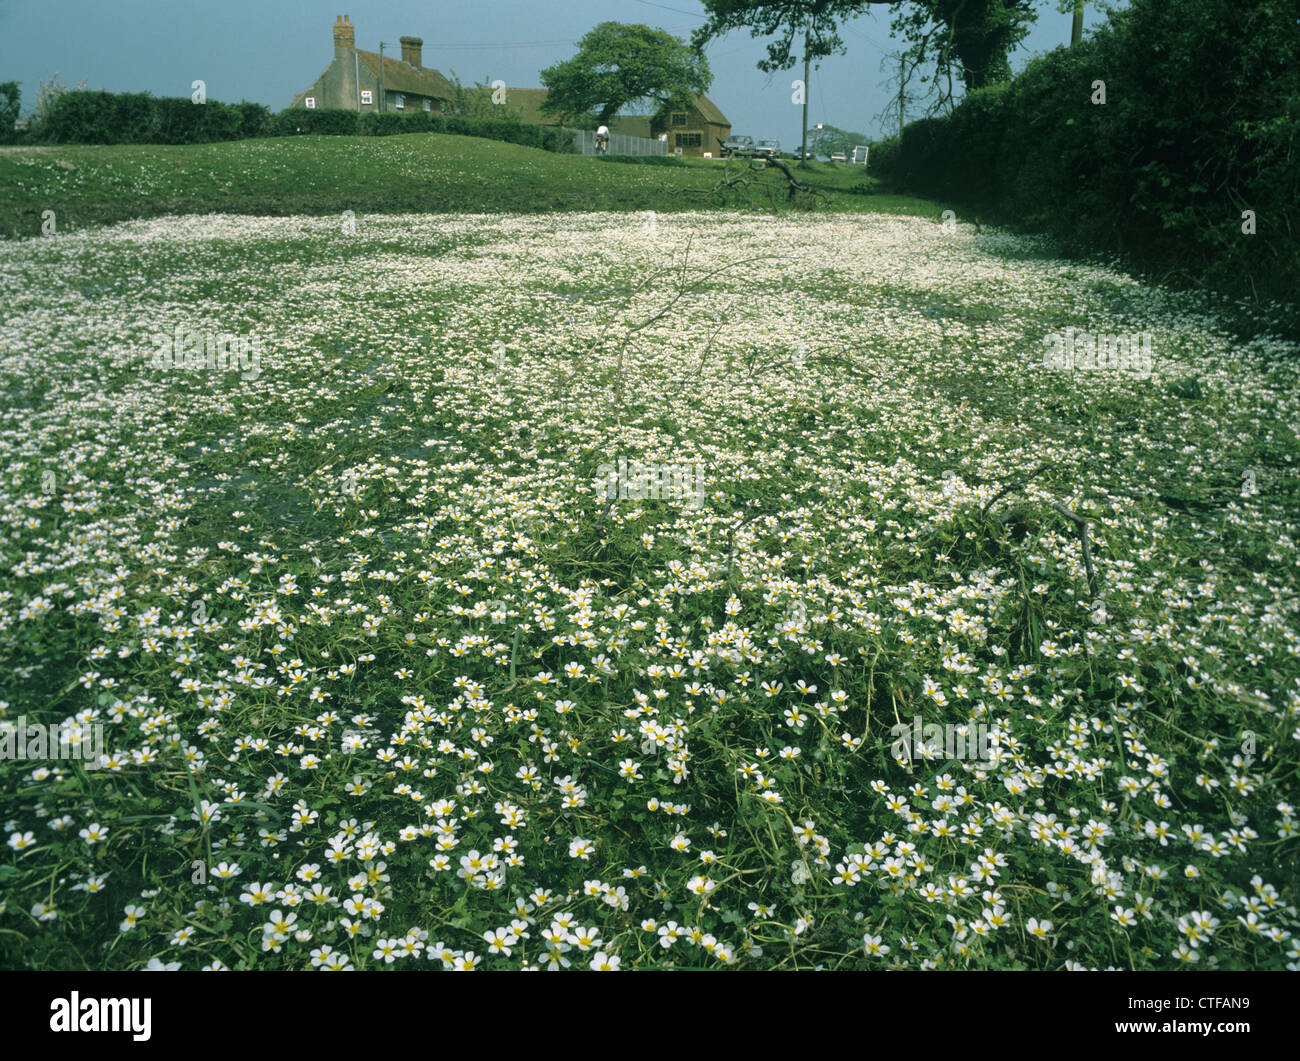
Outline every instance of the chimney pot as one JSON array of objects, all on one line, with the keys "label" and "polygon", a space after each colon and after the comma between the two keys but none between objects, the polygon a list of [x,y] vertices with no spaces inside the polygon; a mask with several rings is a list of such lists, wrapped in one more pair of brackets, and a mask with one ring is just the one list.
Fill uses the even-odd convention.
[{"label": "chimney pot", "polygon": [[355,49],[355,30],[347,15],[336,16],[336,22],[333,27],[333,38],[336,55]]}]

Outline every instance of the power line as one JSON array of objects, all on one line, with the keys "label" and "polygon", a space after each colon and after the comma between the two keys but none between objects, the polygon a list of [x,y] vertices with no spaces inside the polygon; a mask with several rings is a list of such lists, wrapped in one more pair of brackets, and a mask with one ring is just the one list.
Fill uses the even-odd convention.
[{"label": "power line", "polygon": [[651,0],[636,0],[640,3],[662,9],[692,16],[703,20],[706,16],[700,14],[696,12],[690,12],[677,8],[654,2]]},{"label": "power line", "polygon": [[874,47],[883,54],[889,55],[890,51],[871,38],[845,25],[844,29]]},{"label": "power line", "polygon": [[550,41],[520,42],[498,42],[479,44],[462,44],[456,45],[440,44],[429,51],[453,50],[470,50],[545,47],[575,44],[579,42],[572,40],[552,40]]},{"label": "power line", "polygon": [[[564,45],[577,45],[579,40],[555,40],[524,42],[505,42],[450,44],[440,44],[425,50],[433,52],[439,51],[504,49],[514,48],[550,47]],[[668,27],[668,31],[687,29],[691,26]]]}]

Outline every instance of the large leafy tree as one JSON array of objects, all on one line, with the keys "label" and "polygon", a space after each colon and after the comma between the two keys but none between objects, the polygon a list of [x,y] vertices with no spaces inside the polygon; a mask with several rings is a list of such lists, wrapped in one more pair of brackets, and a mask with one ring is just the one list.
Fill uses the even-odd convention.
[{"label": "large leafy tree", "polygon": [[844,130],[826,123],[821,129],[810,131],[811,149],[815,154],[828,157],[834,154],[841,153],[847,156],[855,146],[870,144],[872,138],[860,133]]},{"label": "large leafy tree", "polygon": [[703,0],[709,20],[693,34],[692,43],[699,51],[711,40],[734,29],[749,28],[753,37],[770,36],[766,58],[757,63],[760,69],[770,73],[791,68],[799,55],[817,59],[846,51],[837,29],[842,22],[860,15],[871,7],[890,6],[894,30],[908,40],[911,65],[934,62],[938,77],[951,81],[955,76],[970,90],[1010,77],[1008,54],[1024,37],[1036,17],[1035,0],[803,0]]},{"label": "large leafy tree", "polygon": [[838,32],[839,24],[862,13],[870,6],[884,6],[892,0],[702,0],[709,20],[692,34],[692,44],[699,52],[712,40],[736,29],[749,29],[752,37],[769,36],[775,38],[767,44],[767,57],[758,62],[758,68],[769,74],[789,69],[805,52],[813,60],[844,52],[844,43]]},{"label": "large leafy tree", "polygon": [[948,90],[940,99],[950,100],[953,77],[958,78],[969,91],[1012,78],[1008,55],[1025,37],[1037,17],[1034,0],[918,0],[909,4],[896,3],[891,10],[894,15],[893,30],[910,42],[912,58],[917,62],[935,61],[937,77],[948,81]]},{"label": "large leafy tree", "polygon": [[543,113],[565,119],[594,114],[604,123],[629,104],[640,100],[652,103],[657,114],[690,106],[693,94],[706,92],[713,78],[703,54],[664,31],[646,26],[606,22],[595,27],[580,40],[576,56],[540,72],[540,77],[549,94],[542,107]]}]

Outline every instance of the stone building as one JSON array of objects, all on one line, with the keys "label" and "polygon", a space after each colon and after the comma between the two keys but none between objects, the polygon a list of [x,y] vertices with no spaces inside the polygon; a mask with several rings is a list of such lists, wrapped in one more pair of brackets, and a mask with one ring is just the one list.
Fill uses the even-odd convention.
[{"label": "stone building", "polygon": [[454,87],[440,72],[422,65],[422,39],[414,36],[400,37],[400,55],[381,54],[356,48],[355,28],[347,15],[337,16],[333,29],[334,59],[307,89],[293,98],[290,107],[312,109],[344,109],[362,112],[411,113],[422,111],[441,113],[454,96]]}]

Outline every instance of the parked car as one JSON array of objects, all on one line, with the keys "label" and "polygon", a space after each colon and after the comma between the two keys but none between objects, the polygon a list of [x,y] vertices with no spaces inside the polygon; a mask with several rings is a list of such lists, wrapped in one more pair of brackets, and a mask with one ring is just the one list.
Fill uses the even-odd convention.
[{"label": "parked car", "polygon": [[752,138],[747,136],[732,136],[722,144],[720,151],[721,157],[725,158],[733,156],[738,157],[753,157],[756,149]]},{"label": "parked car", "polygon": [[842,153],[838,153],[830,155],[830,162],[847,162],[846,155]]},{"label": "parked car", "polygon": [[781,153],[779,141],[776,139],[761,139],[754,151],[755,157],[766,158],[774,158],[779,157]]}]

